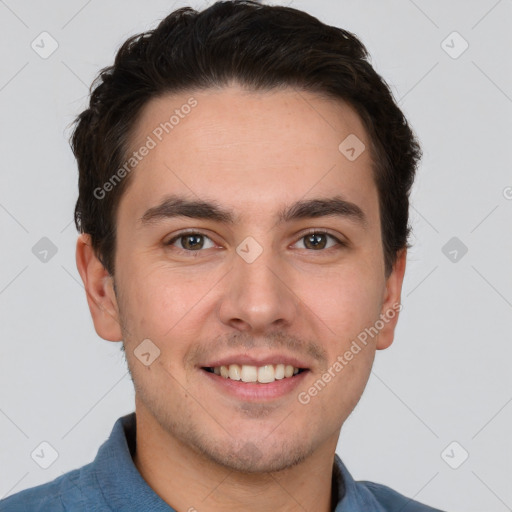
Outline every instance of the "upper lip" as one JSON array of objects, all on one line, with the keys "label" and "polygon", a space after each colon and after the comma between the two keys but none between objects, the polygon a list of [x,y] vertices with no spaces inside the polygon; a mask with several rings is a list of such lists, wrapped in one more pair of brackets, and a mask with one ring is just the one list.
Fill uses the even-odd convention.
[{"label": "upper lip", "polygon": [[267,354],[259,356],[253,355],[246,353],[239,353],[209,361],[205,364],[200,364],[201,367],[211,368],[223,366],[227,366],[232,364],[256,366],[262,366],[274,364],[281,364],[290,365],[302,369],[307,369],[311,366],[307,362],[294,356],[281,353]]}]

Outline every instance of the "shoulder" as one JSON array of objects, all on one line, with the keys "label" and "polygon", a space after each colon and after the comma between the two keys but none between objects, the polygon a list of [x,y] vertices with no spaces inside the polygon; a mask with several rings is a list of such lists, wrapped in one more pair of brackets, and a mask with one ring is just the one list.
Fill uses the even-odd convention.
[{"label": "shoulder", "polygon": [[402,512],[442,512],[441,510],[430,507],[405,496],[384,485],[379,484],[367,481],[359,481],[356,483],[368,490],[386,512],[391,512],[399,509]]},{"label": "shoulder", "polygon": [[69,506],[71,506],[73,511],[83,510],[83,495],[80,474],[88,466],[84,466],[84,468],[73,470],[47,483],[26,489],[10,496],[0,501],[0,512],[64,512],[70,510]]},{"label": "shoulder", "polygon": [[338,495],[344,496],[335,511],[340,512],[344,506],[343,510],[382,512],[444,512],[440,510],[430,507],[405,496],[384,485],[364,480],[355,481],[339,456],[335,453],[334,464],[334,471],[333,476],[339,487]]}]

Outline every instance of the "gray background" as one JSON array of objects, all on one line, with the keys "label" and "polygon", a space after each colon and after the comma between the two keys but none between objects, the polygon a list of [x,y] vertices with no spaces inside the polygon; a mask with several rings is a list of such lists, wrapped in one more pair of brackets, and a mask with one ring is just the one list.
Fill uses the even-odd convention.
[{"label": "gray background", "polygon": [[[343,428],[338,450],[355,478],[382,482],[411,497],[449,511],[512,511],[512,374],[510,370],[512,311],[512,172],[510,163],[512,96],[511,47],[512,5],[511,0],[453,1],[389,0],[377,2],[293,0],[290,4],[358,35],[371,52],[373,65],[387,81],[423,144],[424,156],[412,194],[413,247],[409,255],[403,294],[403,309],[393,346],[379,353],[365,395]],[[100,68],[110,64],[119,45],[131,34],[154,27],[155,22],[186,2],[158,1],[34,1],[0,0],[0,81],[1,129],[0,217],[2,250],[0,256],[0,309],[2,332],[0,359],[0,498],[44,482],[91,461],[118,417],[134,410],[133,391],[119,344],[102,341],[94,331],[74,257],[76,237],[72,216],[77,194],[77,170],[67,142],[69,124],[85,105],[89,85]],[[42,31],[48,31],[60,46],[45,60],[30,47]],[[59,456],[47,470],[40,467],[30,456],[45,441],[55,448]],[[46,236],[58,250],[41,262],[40,239]],[[470,47],[460,56],[466,40]],[[206,2],[191,2],[201,8]]]}]

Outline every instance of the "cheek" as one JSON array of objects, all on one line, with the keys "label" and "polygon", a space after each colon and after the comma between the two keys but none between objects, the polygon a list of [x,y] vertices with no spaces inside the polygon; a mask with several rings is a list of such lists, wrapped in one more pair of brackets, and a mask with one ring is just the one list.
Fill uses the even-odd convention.
[{"label": "cheek", "polygon": [[370,375],[375,353],[370,347],[364,347],[361,352],[356,355],[332,381],[332,396],[329,402],[337,412],[338,416],[344,415],[343,422],[353,410],[359,401],[367,384]]},{"label": "cheek", "polygon": [[[192,286],[188,286],[174,276],[172,271],[155,267],[142,272],[142,264],[138,270],[133,266],[123,289],[124,300],[121,309],[126,330],[125,337],[126,354],[138,392],[148,399],[158,401],[158,393],[164,389],[167,396],[181,392],[173,385],[175,378],[182,382],[183,376],[182,362],[189,347],[189,339],[188,326],[193,318],[194,306],[198,301],[197,290]],[[140,364],[133,353],[144,339],[150,339],[160,351],[157,359],[147,367]],[[160,391],[156,394],[152,393],[152,389]],[[155,385],[156,380],[159,384]]]},{"label": "cheek", "polygon": [[[215,283],[211,274],[207,276],[191,275],[190,270],[174,269],[165,264],[150,265],[141,263],[133,266],[126,274],[125,285],[124,317],[128,317],[130,331],[140,337],[154,339],[157,344],[162,343],[170,338],[175,339],[177,329],[181,338],[185,339],[184,333],[187,329],[187,324],[194,315],[194,312],[200,308],[201,302]],[[180,340],[175,340],[172,347],[176,347]]]},{"label": "cheek", "polygon": [[338,337],[345,340],[354,337],[366,327],[373,324],[380,314],[382,291],[380,280],[374,271],[368,270],[362,273],[360,269],[347,267],[329,273],[314,281],[314,286],[310,283],[302,286],[300,295],[311,310],[315,312]]}]

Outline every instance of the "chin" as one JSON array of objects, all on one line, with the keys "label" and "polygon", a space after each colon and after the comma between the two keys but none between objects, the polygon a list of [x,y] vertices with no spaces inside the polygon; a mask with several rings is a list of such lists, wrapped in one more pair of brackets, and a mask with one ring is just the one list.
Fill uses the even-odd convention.
[{"label": "chin", "polygon": [[297,447],[291,451],[287,448],[286,452],[282,449],[277,451],[273,449],[271,454],[266,446],[259,447],[251,442],[247,442],[241,449],[228,451],[221,451],[217,449],[207,449],[213,447],[202,447],[201,453],[213,462],[228,469],[239,473],[252,474],[265,474],[283,471],[291,468],[305,461],[309,453],[303,446]]},{"label": "chin", "polygon": [[271,439],[272,434],[255,439],[252,435],[244,435],[242,439],[227,438],[220,439],[204,433],[200,433],[196,430],[190,429],[185,432],[181,431],[177,436],[182,444],[186,445],[199,455],[210,462],[232,471],[249,474],[262,474],[282,471],[293,467],[303,462],[314,450],[310,443],[302,441],[296,436],[287,436],[288,442],[280,438]]}]

